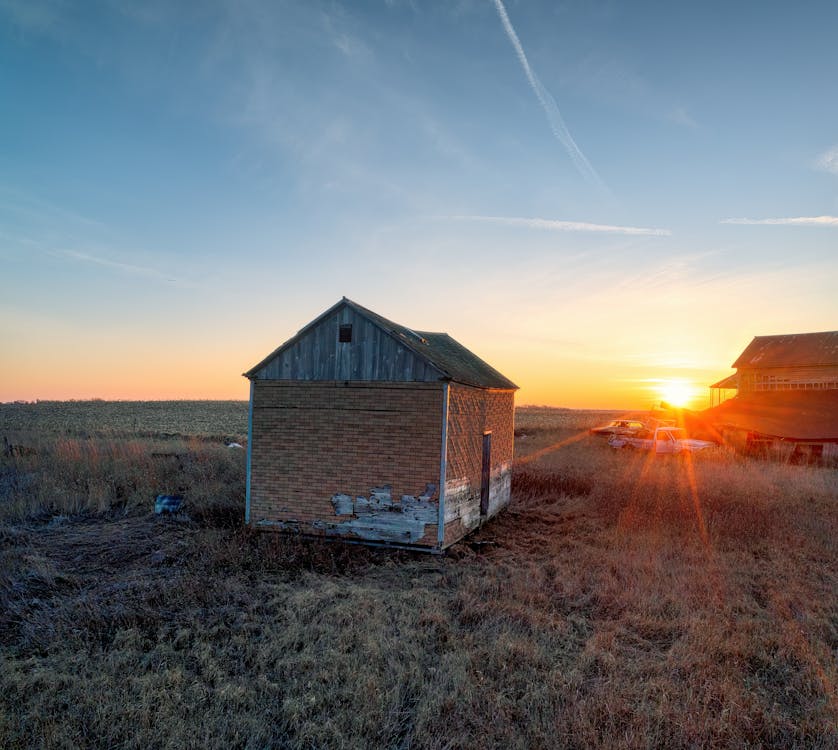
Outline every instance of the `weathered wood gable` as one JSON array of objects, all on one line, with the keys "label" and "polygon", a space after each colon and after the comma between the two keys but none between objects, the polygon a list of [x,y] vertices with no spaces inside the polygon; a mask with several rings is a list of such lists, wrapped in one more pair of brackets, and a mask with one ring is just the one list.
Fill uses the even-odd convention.
[{"label": "weathered wood gable", "polygon": [[[443,373],[413,351],[403,341],[404,334],[397,334],[387,330],[348,304],[339,303],[310,324],[245,375],[256,380],[339,381],[433,382],[443,379]],[[340,341],[341,326],[351,326],[351,341]],[[421,337],[417,337],[416,345],[421,347]]]}]

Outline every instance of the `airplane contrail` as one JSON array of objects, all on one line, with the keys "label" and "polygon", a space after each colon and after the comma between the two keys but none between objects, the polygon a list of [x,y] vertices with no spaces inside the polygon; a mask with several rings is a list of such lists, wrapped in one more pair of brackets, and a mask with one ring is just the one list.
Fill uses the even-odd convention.
[{"label": "airplane contrail", "polygon": [[833,226],[838,227],[838,217],[823,215],[825,216],[807,217],[769,218],[762,219],[740,218],[730,218],[724,219],[719,223],[728,224],[753,225],[778,225],[801,226]]},{"label": "airplane contrail", "polygon": [[576,143],[569,131],[562,117],[554,98],[544,87],[531,67],[518,37],[511,23],[502,0],[494,0],[495,6],[506,33],[515,50],[529,83],[545,112],[551,129],[554,135],[565,148],[577,169],[584,178],[602,189],[608,191],[606,186]]}]

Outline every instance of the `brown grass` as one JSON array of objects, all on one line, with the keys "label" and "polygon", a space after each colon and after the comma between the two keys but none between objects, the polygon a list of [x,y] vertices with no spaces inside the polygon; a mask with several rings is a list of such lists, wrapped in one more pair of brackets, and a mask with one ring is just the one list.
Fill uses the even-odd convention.
[{"label": "brown grass", "polygon": [[[836,690],[838,641],[838,471],[746,461],[721,452],[688,460],[617,453],[584,431],[609,415],[560,411],[551,429],[547,411],[538,415],[540,429],[519,434],[512,507],[442,559],[248,532],[215,508],[241,508],[243,453],[198,441],[37,439],[39,454],[2,461],[0,551],[0,747],[295,747],[528,748],[767,747],[834,748],[838,743]],[[190,519],[159,519],[150,514],[154,494],[186,487]],[[187,456],[174,467],[150,455],[173,447]]]},{"label": "brown grass", "polygon": [[77,437],[104,436],[183,437],[204,437],[236,439],[246,434],[248,405],[247,401],[113,401],[89,400],[85,401],[41,401],[26,403],[0,403],[0,429],[2,433],[22,431],[27,434],[48,435],[62,434]]}]

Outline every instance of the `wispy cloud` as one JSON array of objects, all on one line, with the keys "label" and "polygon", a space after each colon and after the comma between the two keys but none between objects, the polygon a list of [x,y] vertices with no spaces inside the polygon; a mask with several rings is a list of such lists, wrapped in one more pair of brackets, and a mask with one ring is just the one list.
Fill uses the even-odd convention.
[{"label": "wispy cloud", "polygon": [[838,145],[836,145],[821,154],[816,158],[815,163],[816,168],[836,174],[838,174]]},{"label": "wispy cloud", "polygon": [[838,227],[838,217],[830,216],[817,216],[815,217],[799,217],[777,218],[754,219],[748,218],[729,218],[721,220],[721,224],[754,225],[808,226]]},{"label": "wispy cloud", "polygon": [[59,224],[64,225],[69,223],[74,226],[95,229],[107,229],[102,222],[44,200],[39,197],[6,185],[0,185],[0,215],[7,214],[13,214],[35,220],[41,227]]},{"label": "wispy cloud", "polygon": [[608,189],[576,143],[569,131],[564,121],[554,98],[545,88],[532,69],[519,39],[511,23],[502,0],[494,0],[495,6],[505,31],[513,46],[530,85],[544,110],[553,133],[566,150],[580,174],[588,181],[604,190]]},{"label": "wispy cloud", "polygon": [[642,236],[670,236],[672,232],[668,229],[599,224],[584,222],[555,220],[539,218],[468,215],[456,215],[445,218],[458,221],[470,221],[490,223],[506,226],[553,231],[570,232],[586,232]]},{"label": "wispy cloud", "polygon": [[670,111],[667,115],[667,119],[673,123],[693,129],[698,129],[698,124],[697,123],[683,106],[679,106]]},{"label": "wispy cloud", "polygon": [[55,256],[66,258],[75,261],[96,265],[132,275],[137,275],[172,282],[178,281],[170,277],[154,268],[116,261],[87,253],[73,250],[56,250],[49,253]]},{"label": "wispy cloud", "polygon": [[111,259],[103,256],[100,251],[98,254],[71,249],[57,248],[51,245],[24,235],[14,235],[0,231],[0,237],[7,246],[15,246],[56,258],[73,262],[98,266],[125,274],[144,277],[149,279],[171,283],[181,286],[192,286],[191,282],[183,282],[155,268]]},{"label": "wispy cloud", "polygon": [[121,247],[113,241],[112,233],[106,224],[77,212],[49,202],[38,197],[0,184],[0,223],[9,226],[0,231],[2,251],[16,255],[33,251],[62,260],[99,266],[117,272],[165,282],[180,283],[169,274],[150,266],[127,262],[118,258],[127,258],[128,262],[138,255],[152,257],[147,253],[138,253]]}]

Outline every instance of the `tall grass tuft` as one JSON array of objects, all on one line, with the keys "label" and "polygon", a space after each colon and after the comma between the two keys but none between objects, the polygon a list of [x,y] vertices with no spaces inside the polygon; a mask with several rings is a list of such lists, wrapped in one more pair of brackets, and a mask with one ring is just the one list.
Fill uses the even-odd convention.
[{"label": "tall grass tuft", "polygon": [[243,518],[245,451],[201,441],[124,439],[114,437],[78,438],[61,436],[56,438],[31,438],[26,442],[35,447],[30,455],[0,457],[0,520],[116,513],[133,513],[152,509],[157,494],[183,494],[187,501],[186,510],[216,524],[232,525]]}]

